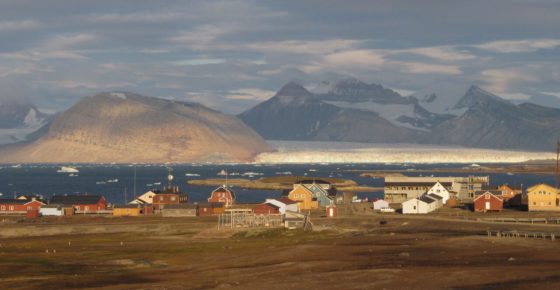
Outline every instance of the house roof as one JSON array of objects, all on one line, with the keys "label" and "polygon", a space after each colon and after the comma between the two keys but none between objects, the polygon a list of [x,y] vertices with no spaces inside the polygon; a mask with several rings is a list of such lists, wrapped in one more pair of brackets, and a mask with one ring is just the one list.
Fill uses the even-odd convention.
[{"label": "house roof", "polygon": [[486,191],[480,194],[476,195],[475,196],[473,200],[475,201],[480,198],[486,195],[486,193],[488,193],[493,197],[501,201],[503,199],[498,196],[494,194],[490,191]]},{"label": "house roof", "polygon": [[262,203],[258,205],[257,206],[257,207],[261,206],[265,206],[272,207],[277,209],[281,208],[279,206],[269,203]]},{"label": "house roof", "polygon": [[427,195],[424,195],[418,198],[418,199],[424,202],[429,204],[435,202],[436,200]]},{"label": "house roof", "polygon": [[49,203],[52,204],[64,204],[68,205],[83,204],[95,204],[99,202],[103,197],[104,196],[98,195],[56,195],[52,196]]},{"label": "house roof", "polygon": [[287,205],[292,204],[298,203],[297,202],[291,199],[286,197],[281,197],[283,198],[276,198],[275,200],[279,201]]},{"label": "house roof", "polygon": [[444,198],[436,194],[428,194],[429,197],[433,199],[441,200]]},{"label": "house roof", "polygon": [[230,192],[233,198],[237,198],[235,196],[235,194],[233,190],[232,191],[230,187],[224,185],[222,186],[221,186],[215,189],[213,192]]},{"label": "house roof", "polygon": [[30,201],[27,200],[17,199],[16,199],[0,199],[0,204],[24,204]]}]

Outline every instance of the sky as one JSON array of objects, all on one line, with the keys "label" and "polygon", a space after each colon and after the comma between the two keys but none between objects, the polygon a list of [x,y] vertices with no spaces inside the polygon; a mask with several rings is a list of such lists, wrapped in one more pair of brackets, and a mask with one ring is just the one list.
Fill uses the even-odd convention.
[{"label": "sky", "polygon": [[232,0],[224,1],[183,1],[107,0],[85,1],[63,0],[1,0],[0,8],[0,97],[30,101],[47,111],[59,111],[69,107],[83,97],[106,91],[128,91],[150,96],[198,102],[215,109],[234,114],[241,112],[272,96],[285,82],[296,81],[310,88],[324,80],[335,80],[351,77],[390,88],[404,95],[421,95],[434,92],[443,98],[463,94],[470,85],[477,85],[502,97],[518,102],[528,101],[560,106],[560,1],[538,0],[402,1],[398,0],[378,1],[311,1],[307,0],[259,1]]}]

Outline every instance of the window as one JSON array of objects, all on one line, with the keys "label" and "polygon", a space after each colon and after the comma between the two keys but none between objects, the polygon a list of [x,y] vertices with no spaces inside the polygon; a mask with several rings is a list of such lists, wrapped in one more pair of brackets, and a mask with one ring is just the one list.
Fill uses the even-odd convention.
[{"label": "window", "polygon": [[171,197],[171,201],[175,201],[176,199],[176,197]]},{"label": "window", "polygon": [[3,210],[7,209],[6,208],[3,204],[0,209]]},{"label": "window", "polygon": [[489,200],[490,199],[490,195],[488,194],[486,194],[485,197],[485,199]]},{"label": "window", "polygon": [[85,211],[89,211],[89,206],[85,206]]},{"label": "window", "polygon": [[32,208],[31,206],[27,206],[27,209],[28,211],[33,209]]},{"label": "window", "polygon": [[14,210],[14,206],[9,206],[9,210],[12,211]]},{"label": "window", "polygon": [[413,206],[413,209],[416,210],[416,206]]}]

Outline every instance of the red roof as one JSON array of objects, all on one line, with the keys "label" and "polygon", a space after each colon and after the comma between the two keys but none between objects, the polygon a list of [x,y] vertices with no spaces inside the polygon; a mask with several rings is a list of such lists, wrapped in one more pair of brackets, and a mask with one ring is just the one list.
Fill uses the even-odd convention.
[{"label": "red roof", "polygon": [[287,205],[297,203],[297,202],[286,197],[281,197],[283,198],[276,198],[275,200],[279,201]]}]

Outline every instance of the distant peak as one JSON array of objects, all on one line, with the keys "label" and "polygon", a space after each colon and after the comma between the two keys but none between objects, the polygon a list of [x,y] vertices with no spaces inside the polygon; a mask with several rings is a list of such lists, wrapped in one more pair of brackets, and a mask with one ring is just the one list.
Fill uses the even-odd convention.
[{"label": "distant peak", "polygon": [[458,102],[455,107],[456,109],[463,108],[468,108],[479,105],[486,106],[492,103],[511,104],[510,102],[481,88],[475,85],[471,85],[463,97]]},{"label": "distant peak", "polygon": [[311,96],[312,94],[304,87],[300,84],[295,82],[290,82],[285,85],[278,91],[276,95],[279,96]]}]

